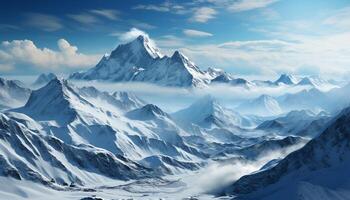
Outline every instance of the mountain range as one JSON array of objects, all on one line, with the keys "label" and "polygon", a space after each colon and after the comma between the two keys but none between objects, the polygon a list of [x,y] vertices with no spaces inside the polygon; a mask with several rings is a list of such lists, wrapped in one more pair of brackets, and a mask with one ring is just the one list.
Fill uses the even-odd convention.
[{"label": "mountain range", "polygon": [[[347,199],[350,188],[346,176],[350,161],[349,140],[350,105],[347,97],[350,85],[338,85],[332,89],[322,90],[334,84],[315,76],[302,77],[283,74],[274,81],[250,81],[216,68],[202,70],[179,51],[175,51],[172,56],[163,55],[148,36],[140,36],[131,42],[120,45],[108,55],[104,56],[96,66],[86,71],[71,74],[68,79],[59,78],[54,74],[41,74],[28,88],[18,81],[0,78],[0,178],[4,183],[0,189],[0,194],[9,194],[6,189],[11,187],[15,196],[34,197],[35,190],[26,188],[43,187],[49,190],[79,197],[92,194],[110,195],[116,198],[134,196],[141,199],[156,196],[173,199],[196,198],[202,199],[202,195],[223,195],[243,199]],[[198,90],[186,90],[194,100],[175,112],[169,113],[161,106],[149,99],[145,100],[137,94],[127,91],[102,91],[94,83],[99,82],[139,82],[183,89],[198,87],[201,94],[194,93]],[[247,92],[259,92],[247,99],[240,100],[238,104],[224,102],[224,98],[210,95],[210,86],[239,87]],[[289,89],[296,89],[292,93],[267,95],[264,91]],[[79,80],[89,83],[78,87]],[[201,186],[211,182],[213,188]],[[176,98],[183,98],[180,93]]]},{"label": "mountain range", "polygon": [[319,136],[312,140],[299,150],[292,153],[272,166],[242,177],[226,190],[226,192],[235,194],[240,196],[244,199],[277,199],[281,198],[288,199],[334,199],[335,196],[338,199],[348,199],[349,182],[347,178],[350,157],[349,156],[349,122],[350,110],[346,107],[338,116],[334,118],[324,131]]},{"label": "mountain range", "polygon": [[[288,74],[283,74],[275,81],[250,81],[243,78],[235,78],[229,73],[219,69],[209,68],[204,71],[181,52],[175,51],[172,56],[163,55],[148,36],[139,35],[136,39],[128,43],[120,45],[109,54],[105,55],[96,66],[86,71],[77,72],[70,75],[68,79],[75,80],[84,80],[86,81],[93,80],[113,82],[139,82],[155,84],[160,86],[181,87],[189,88],[194,87],[202,88],[212,84],[226,84],[237,87],[242,87],[247,89],[264,86],[272,87],[283,86],[308,86],[321,88],[326,86],[329,87],[335,87],[332,83],[319,77],[314,76],[298,78]],[[44,79],[48,77],[39,77],[38,82]]]}]

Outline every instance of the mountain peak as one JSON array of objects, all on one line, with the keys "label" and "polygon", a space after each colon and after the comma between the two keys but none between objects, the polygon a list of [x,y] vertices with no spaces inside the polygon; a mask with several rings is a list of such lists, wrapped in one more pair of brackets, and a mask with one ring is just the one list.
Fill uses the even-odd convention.
[{"label": "mountain peak", "polygon": [[137,38],[129,43],[134,49],[135,50],[145,49],[152,58],[159,58],[163,57],[163,56],[157,48],[154,42],[147,36],[143,35],[139,35]]},{"label": "mountain peak", "polygon": [[100,80],[116,82],[128,82],[128,81],[156,83],[167,86],[193,87],[191,86],[199,87],[204,86],[209,83],[209,76],[198,68],[197,66],[181,53],[177,51],[170,57],[166,56],[162,56],[152,40],[144,35],[140,35],[132,41],[128,43],[119,45],[110,55],[103,57],[99,63],[95,67],[83,72],[73,73],[70,77],[70,79],[83,80]]},{"label": "mountain peak", "polygon": [[42,73],[42,75],[41,73],[33,84],[35,86],[42,86],[46,84],[57,77],[54,73],[50,73],[44,74],[46,73]]},{"label": "mountain peak", "polygon": [[132,119],[145,120],[155,119],[158,116],[162,116],[169,117],[167,113],[166,113],[154,104],[148,104],[142,107],[131,111],[127,113],[127,116]]},{"label": "mountain peak", "polygon": [[176,50],[171,57],[172,60],[177,61],[184,62],[188,62],[189,59],[183,54],[177,50]]},{"label": "mountain peak", "polygon": [[282,109],[280,108],[279,104],[275,98],[271,96],[264,94],[262,94],[257,98],[241,104],[235,109],[239,110],[241,113],[248,114],[253,114],[261,116],[272,116],[277,115],[282,113]]},{"label": "mountain peak", "polygon": [[280,78],[279,76],[279,79],[276,80],[275,83],[276,84],[282,83],[288,85],[292,85],[297,83],[297,79],[292,75],[284,73],[285,74],[281,74]]},{"label": "mountain peak", "polygon": [[76,117],[77,113],[74,108],[77,102],[81,102],[86,103],[84,99],[80,98],[74,90],[69,84],[67,80],[59,79],[54,77],[48,84],[43,87],[32,92],[26,104],[22,107],[14,110],[14,111],[23,113],[30,116],[35,119],[44,121],[53,120],[60,124],[63,124],[72,121]]}]

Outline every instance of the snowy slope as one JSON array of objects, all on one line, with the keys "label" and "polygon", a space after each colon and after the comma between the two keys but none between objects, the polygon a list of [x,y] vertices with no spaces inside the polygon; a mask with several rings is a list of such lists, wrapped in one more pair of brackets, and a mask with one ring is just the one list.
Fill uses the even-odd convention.
[{"label": "snowy slope", "polygon": [[279,85],[283,84],[286,85],[292,85],[297,84],[299,80],[298,79],[298,78],[292,75],[288,74],[282,74],[274,83],[274,84]]},{"label": "snowy slope", "polygon": [[278,115],[282,113],[282,109],[280,108],[279,104],[276,99],[268,95],[261,95],[261,96],[257,98],[243,103],[236,108],[236,110],[242,113],[247,114],[252,114],[262,116],[271,116]]},{"label": "snowy slope", "polygon": [[231,86],[235,86],[242,87],[248,89],[254,86],[254,83],[251,82],[245,79],[241,78],[235,78],[231,75],[230,74],[225,72],[211,80],[211,84],[219,84],[217,83],[225,84],[229,84]]},{"label": "snowy slope", "polygon": [[[176,125],[164,112],[154,106],[144,105],[143,107],[142,100],[125,93],[118,93],[110,94],[101,92],[91,87],[79,89],[65,80],[54,79],[44,87],[33,92],[27,103],[24,107],[12,110],[16,112],[26,113],[25,114],[40,122],[45,132],[58,138],[71,145],[90,145],[107,150],[115,154],[121,155],[136,161],[147,157],[156,155],[169,156],[180,161],[196,161],[204,156],[195,149],[186,144],[180,136],[186,134],[183,130]],[[158,115],[158,112],[164,114]],[[155,111],[157,114],[153,115]]]},{"label": "snowy slope", "polygon": [[242,116],[238,113],[234,111],[224,107],[220,105],[218,101],[211,96],[207,95],[195,102],[187,108],[184,109],[177,112],[172,115],[179,123],[185,126],[189,126],[192,124],[194,124],[204,128],[213,128],[217,127],[231,129],[235,129],[238,127],[250,126],[252,123],[249,119]]},{"label": "snowy slope", "polygon": [[309,85],[318,88],[324,88],[328,87],[331,88],[336,86],[329,81],[322,78],[318,76],[307,76],[309,77],[304,77],[296,84],[299,85]]},{"label": "snowy slope", "polygon": [[124,82],[131,81],[152,83],[165,86],[187,87],[198,86],[203,86],[210,82],[211,75],[200,70],[197,66],[181,53],[177,51],[170,57],[161,55],[158,50],[147,36],[140,36],[129,43],[120,45],[108,56],[104,56],[98,64],[93,68],[85,72],[81,72],[75,73],[70,76],[70,79],[83,80],[100,80],[116,82]]},{"label": "snowy slope", "polygon": [[268,120],[260,124],[257,128],[258,129],[277,134],[282,135],[295,135],[313,138],[319,134],[324,128],[327,123],[331,118],[329,114],[323,113],[316,114],[308,110],[296,110],[288,113],[284,116],[278,117],[276,119]]},{"label": "snowy slope", "polygon": [[13,80],[7,80],[0,77],[0,111],[2,107],[3,108],[11,108],[18,107],[24,105],[28,98],[30,94],[30,89],[25,88],[19,85],[17,81]]},{"label": "snowy slope", "polygon": [[286,94],[277,98],[279,104],[282,109],[287,112],[289,111],[296,110],[300,110],[307,109],[311,110],[315,112],[318,112],[326,109],[329,101],[329,99],[326,93],[319,90],[315,88],[313,88],[309,90],[305,89],[299,92],[292,94]]},{"label": "snowy slope", "polygon": [[301,149],[292,153],[282,160],[275,166],[269,169],[248,175],[244,176],[234,183],[226,192],[238,195],[243,195],[243,199],[280,199],[283,195],[283,199],[333,199],[337,196],[337,199],[348,199],[349,196],[350,182],[347,178],[349,174],[348,168],[350,167],[350,150],[349,146],[350,142],[349,128],[350,120],[350,109],[348,108],[342,111],[323,132],[320,136],[312,140]]},{"label": "snowy slope", "polygon": [[296,93],[286,94],[281,96],[277,98],[278,103],[279,103],[281,108],[285,111],[307,109],[311,110],[315,112],[325,111],[330,112],[337,112],[346,107],[350,105],[350,102],[347,95],[350,91],[350,85],[348,84],[344,86],[339,88],[334,88],[328,91],[322,91],[316,88],[306,89]]},{"label": "snowy slope", "polygon": [[8,113],[8,116],[0,113],[0,175],[3,176],[21,180],[25,179],[54,187],[61,187],[73,183],[77,185],[91,184],[98,180],[100,181],[113,179],[126,180],[145,177],[151,175],[152,171],[143,167],[136,163],[121,156],[117,156],[105,150],[86,145],[76,146],[68,145],[56,137],[48,136],[41,130],[39,124],[25,115],[17,113]]}]

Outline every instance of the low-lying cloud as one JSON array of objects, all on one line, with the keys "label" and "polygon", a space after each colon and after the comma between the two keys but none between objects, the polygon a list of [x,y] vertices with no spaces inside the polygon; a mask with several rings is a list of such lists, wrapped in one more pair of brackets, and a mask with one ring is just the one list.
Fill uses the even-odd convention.
[{"label": "low-lying cloud", "polygon": [[282,159],[290,153],[303,147],[306,144],[304,142],[285,148],[281,149],[262,152],[258,158],[254,160],[236,160],[231,162],[227,162],[223,163],[217,162],[210,163],[207,167],[199,172],[194,183],[190,183],[197,187],[197,192],[202,193],[216,194],[221,191],[228,187],[242,176],[247,175],[258,170],[270,161],[276,159]]},{"label": "low-lying cloud", "polygon": [[203,88],[195,88],[189,89],[173,87],[165,87],[152,84],[131,82],[125,83],[110,83],[95,81],[73,81],[74,84],[80,87],[87,86],[93,86],[100,90],[109,92],[120,91],[127,91],[132,92],[143,98],[150,103],[156,104],[166,111],[169,112],[173,112],[185,107],[202,97],[209,94],[216,98],[221,103],[229,108],[233,108],[243,101],[255,98],[263,94],[267,94],[273,96],[279,96],[288,93],[295,93],[310,87],[307,86],[297,86],[291,87],[287,86],[271,87],[262,87],[252,88],[248,90],[241,87],[234,87],[223,84],[213,85]]}]

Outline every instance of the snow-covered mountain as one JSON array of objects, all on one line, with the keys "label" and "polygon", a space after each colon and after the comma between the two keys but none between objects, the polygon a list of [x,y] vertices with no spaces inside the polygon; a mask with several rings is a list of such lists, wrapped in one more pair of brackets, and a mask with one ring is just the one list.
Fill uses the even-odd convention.
[{"label": "snow-covered mountain", "polygon": [[333,84],[326,80],[318,76],[310,76],[306,77],[303,77],[298,83],[298,85],[308,85],[313,86],[319,88],[326,87],[324,86],[329,86],[333,85]]},{"label": "snow-covered mountain", "polygon": [[316,114],[308,110],[296,110],[288,113],[284,116],[276,118],[277,119],[268,120],[259,125],[256,129],[267,131],[271,133],[275,133],[281,135],[295,135],[312,138],[318,135],[324,129],[327,122],[331,119],[330,115],[323,112]]},{"label": "snow-covered mountain", "polygon": [[283,197],[283,199],[335,199],[348,199],[348,194],[350,182],[347,177],[349,173],[348,169],[350,166],[350,150],[349,146],[350,142],[349,128],[350,120],[350,108],[346,108],[339,114],[319,136],[312,140],[302,148],[290,154],[273,167],[250,174],[242,177],[226,190],[227,193],[241,195],[245,199],[279,199]]},{"label": "snow-covered mountain", "polygon": [[225,72],[211,80],[212,85],[213,84],[221,83],[229,84],[231,86],[235,86],[242,87],[248,89],[255,85],[251,82],[245,79],[241,78],[235,78],[231,75],[230,74]]},{"label": "snow-covered mountain", "polygon": [[45,85],[51,81],[52,80],[58,77],[53,73],[42,73],[42,75],[41,73],[35,81],[34,81],[32,85],[35,87],[41,87]]},{"label": "snow-covered mountain", "polygon": [[206,128],[211,128],[216,127],[230,129],[234,129],[238,127],[242,127],[251,126],[252,122],[247,118],[234,111],[224,107],[220,105],[218,101],[214,97],[207,95],[195,102],[187,108],[181,110],[177,112],[172,115],[179,123],[185,126],[189,126],[193,124]]},{"label": "snow-covered mountain", "polygon": [[181,135],[186,135],[186,132],[179,128],[166,113],[155,106],[151,105],[144,105],[142,100],[130,94],[122,93],[109,94],[104,92],[101,92],[91,87],[81,88],[77,88],[66,80],[53,79],[44,87],[32,92],[31,96],[25,106],[11,111],[23,113],[29,116],[40,123],[44,131],[62,140],[67,144],[76,146],[85,145],[91,145],[97,148],[102,148],[115,154],[123,156],[136,161],[141,160],[150,156],[169,156],[180,162],[193,162],[205,156],[190,146],[182,139]]},{"label": "snow-covered mountain", "polygon": [[85,72],[81,72],[75,73],[70,76],[70,79],[83,80],[99,80],[117,82],[126,82],[130,81],[151,83],[166,86],[184,87],[203,86],[208,83],[212,77],[207,73],[201,70],[191,61],[184,55],[178,51],[175,51],[171,57],[163,56],[150,39],[146,36],[140,36],[129,43],[120,45],[108,56],[104,56],[98,64],[93,68]]},{"label": "snow-covered mountain", "polygon": [[0,77],[0,110],[10,108],[12,108],[24,105],[28,98],[30,94],[31,90],[23,87],[19,85],[17,81],[13,80],[7,80],[3,78]]},{"label": "snow-covered mountain", "polygon": [[329,101],[328,95],[326,93],[319,90],[315,88],[310,88],[312,89],[305,89],[299,92],[290,94],[286,94],[279,97],[277,99],[281,108],[285,111],[299,110],[308,109],[317,112],[324,110],[327,106]]},{"label": "snow-covered mountain", "polygon": [[299,110],[306,109],[311,110],[314,112],[326,111],[329,112],[338,112],[345,107],[349,106],[350,102],[348,99],[347,95],[350,91],[350,86],[349,84],[339,88],[334,88],[328,91],[322,91],[316,88],[306,89],[296,93],[288,93],[277,98],[277,100],[281,108],[285,111]]},{"label": "snow-covered mountain", "polygon": [[67,186],[91,184],[98,180],[103,181],[115,179],[126,180],[140,178],[149,176],[154,173],[150,170],[120,155],[116,155],[106,150],[87,145],[74,146],[70,145],[55,137],[48,135],[40,129],[41,125],[25,115],[17,113],[9,113],[7,114],[0,114],[0,176],[10,177],[21,180],[28,180],[36,182],[56,188]]},{"label": "snow-covered mountain", "polygon": [[279,105],[279,104],[275,98],[271,96],[267,95],[262,95],[257,98],[243,103],[239,105],[236,109],[238,111],[244,114],[252,114],[262,116],[273,116],[281,114],[283,112]]},{"label": "snow-covered mountain", "polygon": [[296,77],[292,75],[288,74],[282,74],[275,82],[274,80],[274,84],[279,85],[283,84],[286,85],[294,85],[298,83],[299,79]]}]

